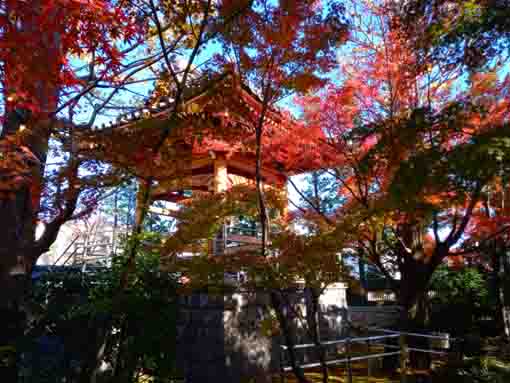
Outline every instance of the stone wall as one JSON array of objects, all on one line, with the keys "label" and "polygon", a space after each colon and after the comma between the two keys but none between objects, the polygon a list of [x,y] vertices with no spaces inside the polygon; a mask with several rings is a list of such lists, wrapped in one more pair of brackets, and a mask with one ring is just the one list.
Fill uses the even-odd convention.
[{"label": "stone wall", "polygon": [[348,309],[348,313],[350,321],[358,326],[366,327],[367,326],[384,328],[393,326],[399,321],[401,314],[401,306],[350,306]]},{"label": "stone wall", "polygon": [[[181,298],[182,307],[178,324],[178,335],[177,348],[178,366],[185,377],[187,383],[204,382],[239,383],[251,381],[257,382],[268,382],[269,374],[279,370],[281,340],[279,336],[268,336],[262,327],[262,321],[269,316],[269,298],[267,294],[244,292],[223,296],[215,296],[204,294],[195,294]],[[334,339],[340,336],[345,314],[345,285],[339,283],[324,293],[320,300],[323,313],[321,320],[321,337]],[[304,312],[306,309],[305,294],[300,293],[293,297],[297,307]],[[302,331],[298,335],[298,342],[303,341],[310,342]],[[308,361],[304,353],[300,356],[304,363]],[[299,320],[295,324],[299,332]]]}]

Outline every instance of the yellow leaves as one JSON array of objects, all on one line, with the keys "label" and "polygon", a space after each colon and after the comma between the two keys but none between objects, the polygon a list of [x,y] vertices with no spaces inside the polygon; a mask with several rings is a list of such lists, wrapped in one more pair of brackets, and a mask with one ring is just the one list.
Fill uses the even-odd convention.
[{"label": "yellow leaves", "polygon": [[200,105],[196,103],[192,102],[185,104],[185,111],[186,113],[195,114],[199,113],[201,110],[202,109]]},{"label": "yellow leaves", "polygon": [[308,284],[316,284],[333,282],[338,280],[343,273],[343,268],[339,262],[338,255],[347,243],[343,240],[347,237],[334,231],[299,235],[288,228],[272,237],[271,251],[277,255],[274,259],[279,273],[275,276],[280,279],[280,284],[295,283],[296,280],[301,279],[306,280]]},{"label": "yellow leaves", "polygon": [[469,0],[471,1],[465,1],[462,3],[463,9],[462,9],[464,16],[467,20],[475,20],[481,17],[483,10],[483,6],[479,4],[479,1]]},{"label": "yellow leaves", "polygon": [[[207,253],[206,247],[201,246],[204,240],[211,239],[218,231],[221,225],[225,223],[230,217],[235,216],[242,215],[250,217],[257,217],[258,212],[256,196],[253,187],[243,185],[239,185],[224,193],[211,194],[209,193],[195,193],[194,198],[179,211],[176,215],[180,221],[176,232],[171,235],[166,241],[161,252],[163,257],[170,257],[175,255],[190,247],[194,247],[198,252]],[[270,204],[274,199],[272,193],[268,193],[268,200]]]},{"label": "yellow leaves", "polygon": [[448,94],[452,88],[452,84],[453,85],[451,80],[447,80],[449,81],[437,81],[430,84],[429,85],[433,95],[440,97],[444,94]]},{"label": "yellow leaves", "polygon": [[[246,282],[251,287],[266,287],[285,288],[295,285],[296,281],[304,279],[312,285],[337,281],[345,271],[338,262],[338,254],[345,245],[345,235],[328,227],[329,231],[321,231],[313,234],[299,235],[293,232],[291,228],[294,222],[276,218],[270,221],[271,231],[267,247],[266,258],[260,255],[260,238],[250,237],[251,241],[240,243],[234,248],[212,256],[211,252],[215,247],[215,239],[222,226],[234,217],[243,216],[256,222],[259,220],[257,198],[254,188],[243,184],[225,193],[213,194],[204,193],[197,195],[178,212],[179,223],[176,230],[164,243],[161,248],[161,259],[164,268],[181,274],[188,281],[186,289],[205,287],[228,288],[228,284],[224,279],[224,273],[236,273],[242,270],[247,275]],[[276,190],[266,190],[267,205],[271,209],[275,209],[283,202],[281,194]],[[226,239],[233,240],[244,236],[228,232]],[[184,259],[178,255],[194,252],[194,256]]]}]

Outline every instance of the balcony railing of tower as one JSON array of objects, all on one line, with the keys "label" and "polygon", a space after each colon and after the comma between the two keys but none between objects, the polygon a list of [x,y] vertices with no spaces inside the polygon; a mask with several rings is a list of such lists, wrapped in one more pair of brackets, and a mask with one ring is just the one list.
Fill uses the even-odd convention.
[{"label": "balcony railing of tower", "polygon": [[[113,230],[106,229],[101,231],[100,235],[93,235],[79,234],[72,239],[67,247],[57,258],[54,264],[80,267],[84,270],[90,267],[111,267],[113,257],[122,253],[123,244],[129,231],[125,230],[121,231],[117,228]],[[261,247],[261,232],[257,224],[231,224],[224,224],[219,232],[212,240],[208,246],[208,240],[204,239],[201,247],[205,248],[209,247],[212,256],[233,255],[239,252],[255,252]],[[240,270],[233,272],[225,272],[225,281],[231,283],[243,283],[246,279],[246,273]],[[191,247],[190,251],[186,251],[179,255],[182,260],[198,255]],[[149,246],[154,244],[144,243]]]},{"label": "balcony railing of tower", "polygon": [[81,233],[77,234],[72,238],[67,246],[57,257],[52,266],[58,265],[67,266],[79,266],[84,268],[88,266],[109,267],[113,256],[119,254],[122,248],[122,243],[126,236],[126,230],[122,231],[119,228],[115,229],[102,229],[100,234]]}]

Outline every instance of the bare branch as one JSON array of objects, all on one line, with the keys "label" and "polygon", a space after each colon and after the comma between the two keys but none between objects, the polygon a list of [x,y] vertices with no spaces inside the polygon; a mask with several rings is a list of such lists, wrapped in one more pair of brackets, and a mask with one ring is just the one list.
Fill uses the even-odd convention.
[{"label": "bare branch", "polygon": [[452,230],[445,241],[448,248],[454,245],[460,239],[464,232],[471,218],[474,209],[479,200],[482,188],[482,184],[480,182],[475,189],[472,196],[471,195],[471,200],[466,210],[459,226],[456,231]]}]

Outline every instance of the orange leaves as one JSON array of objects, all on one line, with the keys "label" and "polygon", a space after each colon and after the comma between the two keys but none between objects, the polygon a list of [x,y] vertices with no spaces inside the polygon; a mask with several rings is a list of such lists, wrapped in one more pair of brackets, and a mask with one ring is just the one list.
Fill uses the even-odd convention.
[{"label": "orange leaves", "polygon": [[238,24],[231,34],[225,36],[225,43],[234,46],[240,61],[239,70],[243,77],[249,78],[255,84],[262,87],[261,92],[263,102],[273,103],[282,95],[294,90],[302,92],[323,83],[320,74],[329,71],[335,63],[334,47],[345,40],[346,24],[343,18],[343,9],[336,0],[330,1],[327,7],[320,2],[308,0],[295,0],[273,3],[254,1],[251,8],[240,17]]},{"label": "orange leaves", "polygon": [[5,137],[0,142],[0,193],[4,196],[14,195],[17,190],[32,183],[36,168],[40,166],[39,159],[25,146],[19,145],[17,137]]},{"label": "orange leaves", "polygon": [[441,192],[433,194],[428,194],[423,197],[423,200],[427,203],[431,205],[433,205],[437,207],[451,206],[451,203],[458,197],[456,192],[450,191],[444,191],[446,192]]},{"label": "orange leaves", "polygon": [[491,91],[496,87],[498,83],[497,74],[496,72],[485,72],[483,73],[475,73],[471,76],[470,80],[472,85],[470,90],[472,96],[480,96],[485,94],[489,91]]},{"label": "orange leaves", "polygon": [[467,236],[467,245],[474,246],[477,242],[484,243],[484,241],[496,239],[503,240],[506,244],[508,240],[507,233],[510,226],[510,215],[506,214],[494,214],[489,217],[483,209],[475,211],[468,228],[466,231]]}]

